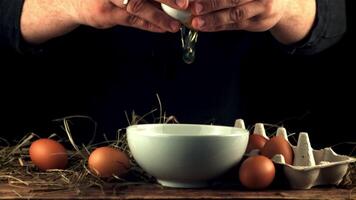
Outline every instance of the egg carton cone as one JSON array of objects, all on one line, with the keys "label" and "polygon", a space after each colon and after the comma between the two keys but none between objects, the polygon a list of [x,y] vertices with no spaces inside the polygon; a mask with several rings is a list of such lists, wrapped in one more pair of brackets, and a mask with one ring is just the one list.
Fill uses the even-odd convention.
[{"label": "egg carton cone", "polygon": [[245,129],[246,129],[245,126],[244,120],[242,119],[239,119],[235,120],[234,128],[235,127]]},{"label": "egg carton cone", "polygon": [[[251,134],[259,135],[269,140],[269,138],[266,134],[265,128],[263,123],[256,123],[254,127],[253,133]],[[235,122],[235,123],[234,127],[246,129],[245,124],[243,119],[237,119]],[[249,152],[245,154],[248,156],[250,156],[259,155],[260,151],[259,149],[254,149]]]},{"label": "egg carton cone", "polygon": [[259,135],[267,139],[268,140],[269,138],[266,134],[265,128],[263,123],[256,123],[254,127],[253,135],[254,134]]},{"label": "egg carton cone", "polygon": [[[262,123],[256,123],[254,127],[253,135],[254,134],[259,135],[267,139],[269,139],[267,135],[266,134],[265,127],[264,129],[264,124]],[[243,119],[237,119],[235,122],[234,127],[245,129],[246,129],[245,124]]]},{"label": "egg carton cone", "polygon": [[[294,153],[293,165],[290,165],[285,162],[283,155],[279,154],[274,156],[272,160],[276,163],[283,165],[284,173],[293,189],[309,189],[318,185],[338,185],[343,179],[348,170],[349,164],[356,161],[356,159],[352,157],[337,154],[330,148],[326,148],[319,150],[314,150],[311,146],[308,133],[302,131],[299,135],[298,141],[296,146],[290,144]],[[279,128],[276,134],[286,138],[289,143],[285,128]]]}]

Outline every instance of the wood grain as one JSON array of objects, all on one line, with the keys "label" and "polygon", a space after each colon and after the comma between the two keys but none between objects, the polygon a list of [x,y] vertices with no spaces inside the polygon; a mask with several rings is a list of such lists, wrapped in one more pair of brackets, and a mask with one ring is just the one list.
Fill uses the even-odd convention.
[{"label": "wood grain", "polygon": [[71,199],[150,199],[331,199],[335,200],[340,199],[356,199],[356,193],[349,189],[325,188],[317,188],[309,190],[281,190],[259,191],[245,191],[241,189],[213,189],[178,189],[166,188],[156,185],[133,185],[124,187],[114,188],[110,186],[107,186],[103,189],[96,187],[67,190],[52,190],[36,188],[19,187],[15,187],[4,184],[0,184],[0,199]]}]

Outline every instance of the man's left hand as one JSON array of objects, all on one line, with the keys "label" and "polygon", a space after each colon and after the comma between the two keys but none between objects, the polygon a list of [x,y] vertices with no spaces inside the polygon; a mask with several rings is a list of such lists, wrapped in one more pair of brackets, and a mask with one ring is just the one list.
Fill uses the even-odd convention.
[{"label": "man's left hand", "polygon": [[315,19],[316,9],[316,0],[195,0],[189,4],[193,16],[191,25],[195,30],[206,32],[212,32],[228,30],[242,30],[256,32],[261,32],[270,30],[277,40],[283,43],[287,44],[299,41],[309,33]]}]

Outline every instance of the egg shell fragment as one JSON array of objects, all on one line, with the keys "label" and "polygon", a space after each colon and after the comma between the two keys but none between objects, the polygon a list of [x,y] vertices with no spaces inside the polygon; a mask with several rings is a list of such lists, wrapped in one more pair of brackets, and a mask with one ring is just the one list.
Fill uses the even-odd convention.
[{"label": "egg shell fragment", "polygon": [[169,6],[165,4],[161,4],[163,11],[173,18],[177,20],[186,25],[188,25],[191,19],[191,13],[189,11],[181,10],[176,9]]}]

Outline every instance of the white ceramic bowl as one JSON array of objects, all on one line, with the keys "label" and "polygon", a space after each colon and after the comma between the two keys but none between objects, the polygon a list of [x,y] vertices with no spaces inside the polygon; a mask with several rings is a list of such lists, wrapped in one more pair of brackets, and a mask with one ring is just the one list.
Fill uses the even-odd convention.
[{"label": "white ceramic bowl", "polygon": [[210,125],[176,124],[145,124],[143,125],[135,125],[127,127],[127,138],[129,147],[134,158],[141,167],[148,173],[157,178],[158,182],[164,186],[184,188],[194,188],[207,186],[215,178],[224,173],[240,161],[245,151],[248,141],[249,134],[247,130],[233,127],[218,126]]}]

